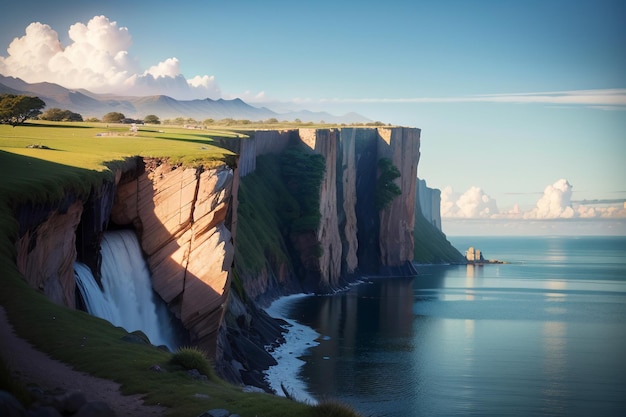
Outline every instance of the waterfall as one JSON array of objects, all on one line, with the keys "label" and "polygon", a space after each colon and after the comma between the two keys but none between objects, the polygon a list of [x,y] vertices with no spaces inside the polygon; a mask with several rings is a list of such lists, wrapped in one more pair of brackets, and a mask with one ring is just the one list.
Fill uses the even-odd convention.
[{"label": "waterfall", "polygon": [[165,345],[172,351],[178,346],[171,316],[165,304],[152,289],[149,271],[134,231],[127,230],[105,232],[101,245],[102,264],[101,269],[103,291],[98,285],[90,269],[79,261],[74,264],[76,282],[90,314],[104,319],[131,332],[137,330],[142,330],[154,345]]}]

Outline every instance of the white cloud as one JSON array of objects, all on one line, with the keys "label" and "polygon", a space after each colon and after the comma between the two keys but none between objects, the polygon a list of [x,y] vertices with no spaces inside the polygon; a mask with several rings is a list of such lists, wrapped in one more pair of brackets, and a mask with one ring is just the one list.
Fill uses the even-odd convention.
[{"label": "white cloud", "polygon": [[542,195],[537,201],[535,207],[527,211],[521,211],[517,203],[511,210],[499,211],[496,200],[487,195],[481,188],[474,186],[470,187],[464,194],[455,193],[450,186],[444,188],[441,193],[441,218],[456,219],[524,220],[528,221],[537,220],[599,219],[619,219],[626,218],[626,202],[604,201],[593,203],[572,203],[573,187],[566,179],[561,179],[546,187]]},{"label": "white cloud", "polygon": [[489,218],[499,213],[497,206],[496,201],[486,194],[481,188],[473,186],[469,188],[466,192],[459,196],[453,192],[451,187],[445,187],[441,195],[441,213],[442,217],[464,218]]},{"label": "white cloud", "polygon": [[[626,88],[616,88],[614,89],[600,89],[542,92],[479,95],[448,97],[416,97],[394,98],[341,98],[319,99],[321,103],[440,103],[472,103],[481,102],[504,103],[535,103],[569,105],[583,105],[592,107],[602,110],[626,110]],[[294,99],[294,102],[301,102],[303,99]]]},{"label": "white cloud", "polygon": [[144,76],[149,74],[153,76],[155,79],[161,77],[171,77],[173,78],[180,74],[180,67],[178,59],[174,57],[175,58],[169,58],[161,62],[156,65],[149,68],[144,74]]},{"label": "white cloud", "polygon": [[572,187],[566,179],[560,179],[553,184],[546,187],[543,195],[537,202],[535,208],[524,214],[524,218],[535,219],[545,219],[572,218],[576,216],[576,212],[574,210],[571,203]]},{"label": "white cloud", "polygon": [[86,24],[78,22],[70,27],[69,32],[70,44],[65,47],[61,45],[57,32],[48,25],[37,22],[31,24],[26,28],[24,36],[14,39],[8,47],[6,57],[0,55],[0,74],[17,77],[29,83],[44,82],[56,83],[68,88],[85,88],[94,92],[139,95],[166,94],[178,99],[217,98],[221,96],[221,92],[213,76],[199,75],[187,81],[182,74],[179,60],[174,57],[165,59],[144,71],[140,68],[136,59],[130,55],[129,50],[132,44],[132,38],[127,28],[118,26],[117,22],[111,21],[106,16],[95,16]]}]

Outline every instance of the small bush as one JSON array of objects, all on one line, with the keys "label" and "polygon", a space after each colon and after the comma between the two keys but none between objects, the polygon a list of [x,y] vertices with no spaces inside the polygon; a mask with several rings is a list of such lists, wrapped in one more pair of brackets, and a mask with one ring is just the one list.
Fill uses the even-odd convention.
[{"label": "small bush", "polygon": [[187,370],[197,369],[202,374],[210,378],[212,375],[212,369],[210,363],[206,357],[205,353],[195,347],[180,347],[173,355],[171,361],[172,364],[180,366]]},{"label": "small bush", "polygon": [[332,401],[326,400],[314,406],[311,415],[313,417],[360,417],[360,415],[350,406],[336,401]]}]

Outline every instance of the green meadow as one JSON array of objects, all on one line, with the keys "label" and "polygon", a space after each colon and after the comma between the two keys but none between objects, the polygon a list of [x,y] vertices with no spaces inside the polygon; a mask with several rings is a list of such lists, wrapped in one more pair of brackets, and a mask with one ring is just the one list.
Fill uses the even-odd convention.
[{"label": "green meadow", "polygon": [[[225,408],[242,416],[356,416],[349,408],[329,402],[316,406],[309,406],[268,394],[243,393],[241,388],[227,383],[212,375],[208,381],[193,380],[173,358],[173,354],[148,345],[134,344],[124,340],[125,331],[86,313],[57,305],[26,284],[16,267],[14,243],[18,233],[18,225],[13,215],[15,206],[28,202],[37,204],[55,200],[69,190],[85,196],[92,187],[113,175],[112,168],[123,165],[125,158],[133,156],[168,158],[174,163],[211,166],[223,163],[233,156],[232,152],[216,146],[216,141],[242,136],[233,130],[190,130],[168,126],[140,127],[134,134],[128,125],[109,125],[97,123],[32,123],[15,127],[0,124],[0,303],[5,309],[17,333],[39,349],[79,370],[120,383],[123,394],[143,394],[148,404],[160,404],[168,407],[167,416],[193,417],[213,408]],[[0,388],[16,392],[21,399],[24,395],[23,386],[12,380],[5,366],[0,366]],[[148,369],[157,363],[166,372],[155,372]]]}]

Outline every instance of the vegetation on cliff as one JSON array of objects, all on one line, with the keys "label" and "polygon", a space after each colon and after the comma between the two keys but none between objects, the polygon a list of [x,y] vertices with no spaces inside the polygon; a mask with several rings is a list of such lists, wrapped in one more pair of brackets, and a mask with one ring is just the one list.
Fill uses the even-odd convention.
[{"label": "vegetation on cliff", "polygon": [[290,147],[280,155],[267,154],[258,157],[256,170],[242,179],[239,189],[238,228],[235,250],[236,268],[239,276],[259,272],[265,268],[269,269],[286,264],[291,270],[294,262],[289,249],[289,236],[293,234],[317,231],[321,217],[319,210],[320,204],[320,186],[324,176],[325,162],[321,155],[311,153],[296,147]]},{"label": "vegetation on cliff", "polygon": [[464,263],[466,258],[448,241],[444,233],[433,225],[419,212],[419,208],[416,208],[417,212],[416,215],[414,233],[415,244],[414,249],[414,262],[425,264],[448,263]]},{"label": "vegetation on cliff", "polygon": [[400,172],[397,167],[394,166],[392,161],[388,158],[380,158],[377,165],[379,173],[376,184],[375,199],[376,208],[379,210],[386,208],[393,200],[393,199],[402,194],[400,189],[397,184],[393,181],[401,176]]},{"label": "vegetation on cliff", "polygon": [[325,160],[322,155],[306,152],[301,147],[292,146],[285,150],[280,156],[281,175],[288,189],[297,205],[290,205],[282,207],[283,215],[288,220],[290,233],[299,233],[318,230],[321,219],[320,206],[320,188],[325,172]]},{"label": "vegetation on cliff", "polygon": [[239,201],[238,213],[237,238],[235,244],[235,266],[239,274],[259,272],[265,267],[267,262],[275,264],[290,263],[284,237],[288,229],[287,217],[283,213],[293,211],[298,204],[291,195],[281,177],[281,168],[278,155],[270,154],[257,157],[256,171],[241,180],[238,197]]}]

